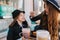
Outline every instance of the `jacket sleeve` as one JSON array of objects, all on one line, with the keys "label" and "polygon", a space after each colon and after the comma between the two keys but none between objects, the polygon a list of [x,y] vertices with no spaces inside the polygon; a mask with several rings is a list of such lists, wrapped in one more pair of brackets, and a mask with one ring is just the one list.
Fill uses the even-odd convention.
[{"label": "jacket sleeve", "polygon": [[13,30],[14,29],[10,28],[9,29],[7,37],[7,40],[13,40]]},{"label": "jacket sleeve", "polygon": [[31,19],[33,21],[35,21],[40,20],[42,15],[40,14],[36,16]]}]

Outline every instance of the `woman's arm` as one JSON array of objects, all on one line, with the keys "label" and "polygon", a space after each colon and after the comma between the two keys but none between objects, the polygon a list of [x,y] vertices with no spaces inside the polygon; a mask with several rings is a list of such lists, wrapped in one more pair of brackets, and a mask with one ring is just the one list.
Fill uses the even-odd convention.
[{"label": "woman's arm", "polygon": [[30,19],[33,21],[36,21],[41,19],[45,13],[45,11],[42,12],[42,13]]},{"label": "woman's arm", "polygon": [[44,10],[42,13],[30,19],[33,21],[36,21],[41,19],[46,12]]},{"label": "woman's arm", "polygon": [[35,21],[40,20],[42,15],[40,14],[30,19],[33,21]]},{"label": "woman's arm", "polygon": [[9,29],[7,37],[7,40],[13,40],[13,30],[14,29],[10,28]]}]

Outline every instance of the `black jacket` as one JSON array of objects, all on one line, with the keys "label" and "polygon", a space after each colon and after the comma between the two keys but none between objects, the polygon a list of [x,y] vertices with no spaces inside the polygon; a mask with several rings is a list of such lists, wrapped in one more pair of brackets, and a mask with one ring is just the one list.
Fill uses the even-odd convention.
[{"label": "black jacket", "polygon": [[[19,34],[22,32],[22,28],[18,23],[16,20],[16,22],[11,28],[9,25],[9,32],[8,30],[7,40],[16,40],[20,38],[21,38],[22,34]],[[24,23],[28,23],[26,22],[22,23],[24,24],[22,25],[24,29],[25,28],[28,26],[25,24]]]},{"label": "black jacket", "polygon": [[47,16],[45,11],[42,12],[42,13],[35,17],[30,20],[34,21],[41,20],[39,27],[34,28],[37,29],[35,28],[39,29],[48,30],[48,14]]}]

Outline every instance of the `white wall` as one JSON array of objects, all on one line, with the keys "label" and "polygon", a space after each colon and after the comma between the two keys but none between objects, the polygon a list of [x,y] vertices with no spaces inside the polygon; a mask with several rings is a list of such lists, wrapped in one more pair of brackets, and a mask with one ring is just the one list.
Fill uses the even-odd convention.
[{"label": "white wall", "polygon": [[34,10],[37,15],[39,15],[44,9],[43,0],[34,0]]},{"label": "white wall", "polygon": [[23,4],[24,6],[23,1],[23,0],[18,0],[18,9],[23,10]]},{"label": "white wall", "polygon": [[29,18],[30,12],[31,11],[33,11],[33,0],[24,0],[24,9],[26,13],[25,13],[27,21],[28,21],[29,25],[30,26],[31,26],[31,22]]},{"label": "white wall", "polygon": [[38,8],[39,0],[34,0],[34,10],[37,16],[38,10]]}]

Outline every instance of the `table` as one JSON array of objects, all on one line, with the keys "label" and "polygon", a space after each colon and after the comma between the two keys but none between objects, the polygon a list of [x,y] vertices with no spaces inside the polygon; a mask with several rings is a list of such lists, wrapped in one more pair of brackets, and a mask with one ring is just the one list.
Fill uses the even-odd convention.
[{"label": "table", "polygon": [[[36,40],[36,38],[30,37],[32,38],[28,39],[29,40]],[[22,36],[22,40],[25,40],[24,36],[23,38]]]}]

